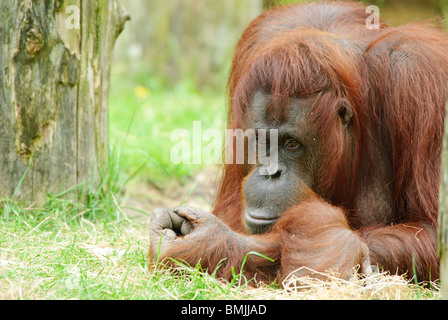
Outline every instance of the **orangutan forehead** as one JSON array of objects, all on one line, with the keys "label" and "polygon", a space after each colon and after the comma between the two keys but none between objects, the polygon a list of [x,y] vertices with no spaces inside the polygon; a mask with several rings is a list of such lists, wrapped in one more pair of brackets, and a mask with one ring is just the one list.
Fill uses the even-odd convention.
[{"label": "orangutan forehead", "polygon": [[247,123],[253,128],[268,128],[277,127],[281,125],[289,125],[296,128],[308,113],[312,105],[312,98],[279,97],[260,89],[255,91],[247,109]]}]

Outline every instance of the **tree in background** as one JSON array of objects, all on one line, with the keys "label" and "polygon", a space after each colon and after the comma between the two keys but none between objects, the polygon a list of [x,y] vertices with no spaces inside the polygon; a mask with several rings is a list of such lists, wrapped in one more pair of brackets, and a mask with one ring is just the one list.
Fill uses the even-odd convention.
[{"label": "tree in background", "polygon": [[121,32],[128,17],[116,1],[58,0],[32,1],[1,0],[0,6],[0,198],[19,197],[39,202],[48,193],[55,194],[81,184],[88,184],[97,180],[98,168],[106,158],[107,148],[107,112],[110,64],[115,40]]}]

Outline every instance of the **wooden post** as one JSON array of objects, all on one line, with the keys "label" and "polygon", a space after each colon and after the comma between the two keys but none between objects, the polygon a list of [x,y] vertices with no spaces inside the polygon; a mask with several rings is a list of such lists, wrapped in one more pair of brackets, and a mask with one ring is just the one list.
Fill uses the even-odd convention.
[{"label": "wooden post", "polygon": [[447,103],[444,130],[442,156],[441,171],[439,195],[439,206],[438,229],[438,253],[440,260],[440,270],[441,292],[442,299],[448,300],[448,101]]},{"label": "wooden post", "polygon": [[14,196],[39,202],[47,193],[54,194],[83,183],[95,183],[98,166],[106,159],[107,145],[107,100],[109,85],[109,73],[114,43],[129,18],[115,0],[63,0],[31,1],[1,0],[0,8],[0,199]]}]

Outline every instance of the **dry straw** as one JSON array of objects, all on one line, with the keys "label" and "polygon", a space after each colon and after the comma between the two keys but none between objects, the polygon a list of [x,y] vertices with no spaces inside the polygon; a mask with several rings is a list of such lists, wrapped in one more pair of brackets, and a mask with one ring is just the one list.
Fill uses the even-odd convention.
[{"label": "dry straw", "polygon": [[363,275],[355,272],[353,277],[349,280],[340,279],[335,273],[321,273],[305,267],[303,267],[295,271],[303,271],[304,269],[314,276],[298,277],[291,273],[283,282],[284,291],[292,298],[303,299],[314,299],[318,300],[322,299],[339,300],[404,300],[420,298],[439,299],[439,292],[437,284],[433,283],[429,286],[425,287],[420,284],[418,285],[413,283],[402,276],[392,275],[386,272],[374,272],[369,275]]}]

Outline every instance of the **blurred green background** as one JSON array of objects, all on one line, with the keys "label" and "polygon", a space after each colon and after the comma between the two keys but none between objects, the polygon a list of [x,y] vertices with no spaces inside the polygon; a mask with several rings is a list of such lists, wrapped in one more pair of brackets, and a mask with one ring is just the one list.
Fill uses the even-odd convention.
[{"label": "blurred green background", "polygon": [[[202,131],[211,128],[224,129],[226,116],[226,82],[233,51],[241,33],[251,20],[271,6],[297,2],[289,0],[163,0],[120,0],[132,18],[117,41],[111,77],[109,125],[110,142],[119,157],[120,168],[127,178],[144,185],[162,189],[174,184],[184,184],[205,168],[197,165],[173,165],[170,160],[170,151],[175,142],[170,142],[170,134],[174,129],[183,128],[191,131],[193,121],[202,121]],[[363,3],[379,5],[381,18],[392,26],[430,18],[448,16],[448,0],[370,0]]]}]

